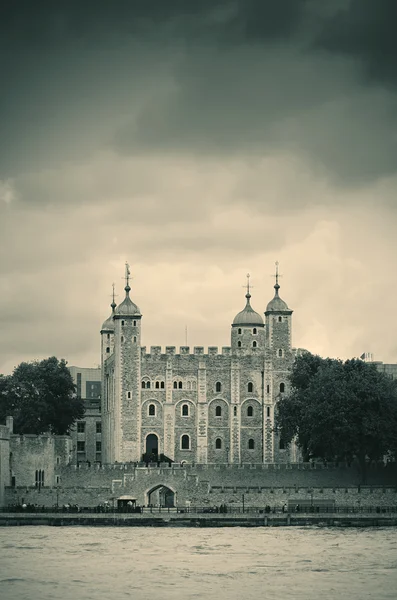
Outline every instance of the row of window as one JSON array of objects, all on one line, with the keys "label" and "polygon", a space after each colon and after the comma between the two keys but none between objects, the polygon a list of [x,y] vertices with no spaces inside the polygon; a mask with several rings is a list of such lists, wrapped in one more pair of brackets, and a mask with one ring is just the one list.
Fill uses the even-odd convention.
[{"label": "row of window", "polygon": [[[190,414],[190,409],[189,404],[183,404],[181,407],[181,416],[188,417]],[[148,416],[156,416],[156,405],[151,403],[148,407]],[[222,406],[215,406],[215,417],[222,417]],[[248,405],[246,413],[247,417],[254,417],[254,408]],[[237,406],[234,406],[234,416],[237,416]],[[267,417],[270,417],[270,407],[267,407]]]},{"label": "row of window", "polygon": [[[142,389],[151,389],[151,382],[148,380],[143,380],[141,384]],[[183,381],[173,381],[173,389],[183,389]],[[164,381],[155,381],[155,389],[164,389]],[[215,392],[222,392],[222,382],[216,382],[215,387]],[[249,393],[253,393],[253,382],[248,382],[247,389]],[[279,388],[281,393],[285,393],[285,384],[281,382]],[[187,389],[190,389],[190,382],[187,383]],[[196,382],[192,382],[194,384],[194,390],[196,386]],[[269,394],[270,389],[268,385],[267,390]]]},{"label": "row of window", "polygon": [[[151,389],[151,383],[149,380],[145,381],[143,380],[141,383],[142,390],[143,389]],[[165,382],[163,381],[156,381],[155,384],[154,389],[164,389],[165,387]]]},{"label": "row of window", "polygon": [[[186,434],[185,434],[181,436],[181,440],[180,449],[183,450],[190,450],[191,448],[191,443],[190,436]],[[215,449],[220,450],[223,446],[223,442],[221,438],[216,438],[215,443]],[[248,449],[253,450],[255,449],[255,440],[251,438],[248,440],[247,447]]]},{"label": "row of window", "polygon": [[[85,441],[77,441],[77,452],[85,452],[86,448],[86,444]],[[96,443],[96,452],[100,453],[102,449],[101,447],[101,443],[102,442],[98,441]]]},{"label": "row of window", "polygon": [[[252,332],[255,336],[257,333],[257,328],[253,328],[252,331]],[[238,334],[241,335],[242,333],[242,329],[240,328],[238,328]]]},{"label": "row of window", "polygon": [[[181,436],[181,443],[180,448],[183,450],[191,450],[191,443],[190,436],[186,434]],[[44,486],[44,470],[36,471],[36,478],[35,483],[36,487]],[[84,441],[78,441],[77,444],[77,452],[85,452],[86,448],[86,445]],[[223,442],[221,438],[217,438],[215,441],[215,449],[222,449]],[[255,449],[255,443],[254,439],[250,438],[247,445],[248,449],[252,450]],[[101,452],[101,442],[96,442],[96,452]],[[285,448],[284,440],[280,440],[279,445],[280,450]]]},{"label": "row of window", "polygon": [[[77,422],[77,433],[85,433],[86,427],[86,423],[83,421],[79,421],[81,422]],[[102,432],[102,426],[101,422],[96,422],[96,432],[97,434],[101,434]]]}]

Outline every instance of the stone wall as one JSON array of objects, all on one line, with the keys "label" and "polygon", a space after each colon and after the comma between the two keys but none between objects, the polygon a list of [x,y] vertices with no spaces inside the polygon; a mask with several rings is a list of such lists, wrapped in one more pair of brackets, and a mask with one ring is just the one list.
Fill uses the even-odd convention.
[{"label": "stone wall", "polygon": [[244,500],[245,506],[281,506],[290,499],[297,502],[304,499],[333,500],[339,505],[360,506],[386,506],[397,505],[397,485],[396,474],[391,467],[373,466],[368,473],[368,486],[359,486],[360,478],[356,467],[334,467],[328,468],[297,465],[284,465],[278,468],[266,468],[262,465],[252,466],[217,466],[199,465],[187,467],[136,467],[130,463],[110,466],[57,467],[56,474],[59,478],[59,485],[38,489],[29,485],[6,488],[6,503],[14,504],[29,496],[29,503],[50,506],[55,505],[57,500],[60,504],[69,503],[84,506],[95,506],[107,500],[111,503],[124,494],[136,497],[139,505],[147,505],[149,492],[161,486],[165,486],[175,492],[178,506],[184,506],[188,504],[200,506],[225,504],[239,506]]},{"label": "stone wall", "polygon": [[53,487],[52,486],[56,485],[57,479],[55,473],[56,468],[62,469],[69,463],[71,455],[71,438],[67,436],[35,435],[10,435],[10,456],[7,460],[7,464],[15,481],[15,486],[35,486],[37,482],[36,471],[41,471],[43,475],[41,485]]},{"label": "stone wall", "polygon": [[5,486],[9,486],[11,482],[10,479],[9,458],[10,448],[10,431],[8,426],[4,425],[0,425],[0,506],[2,506],[4,502],[4,492]]}]

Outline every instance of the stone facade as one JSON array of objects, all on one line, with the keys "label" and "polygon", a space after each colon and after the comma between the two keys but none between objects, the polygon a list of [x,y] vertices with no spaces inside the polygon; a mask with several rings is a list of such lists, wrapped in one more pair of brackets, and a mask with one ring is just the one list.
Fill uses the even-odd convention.
[{"label": "stone facade", "polygon": [[267,306],[264,319],[251,308],[248,286],[245,307],[235,318],[231,328],[231,346],[222,348],[180,347],[178,353],[175,347],[167,347],[163,353],[159,346],[152,346],[149,351],[141,346],[142,316],[139,309],[129,298],[130,289],[127,280],[126,297],[118,307],[113,303],[111,316],[104,322],[101,331],[102,385],[102,461],[106,463],[158,460],[161,456],[172,461],[191,463],[266,463],[294,461],[298,459],[295,447],[285,448],[274,430],[275,409],[278,401],[288,390],[288,375],[292,366],[294,351],[291,346],[292,312],[278,294],[279,286],[276,281],[274,297]]},{"label": "stone facade", "polygon": [[77,395],[83,399],[85,408],[85,413],[84,418],[76,422],[71,430],[72,446],[72,463],[77,464],[86,462],[89,464],[100,463],[102,459],[101,434],[102,429],[101,414],[101,368],[84,368],[72,366],[69,369],[76,387]]}]

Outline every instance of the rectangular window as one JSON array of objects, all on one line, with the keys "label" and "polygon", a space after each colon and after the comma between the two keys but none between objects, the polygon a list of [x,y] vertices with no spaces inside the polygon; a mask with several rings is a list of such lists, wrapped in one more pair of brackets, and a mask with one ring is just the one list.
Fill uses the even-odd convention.
[{"label": "rectangular window", "polygon": [[102,431],[101,426],[101,422],[96,422],[96,432],[97,434],[101,434]]},{"label": "rectangular window", "polygon": [[267,385],[267,393],[270,393],[270,385]]},{"label": "rectangular window", "polygon": [[85,441],[78,441],[77,444],[77,452],[85,452]]},{"label": "rectangular window", "polygon": [[85,422],[78,422],[77,425],[77,433],[85,433]]},{"label": "rectangular window", "polygon": [[101,443],[102,442],[98,441],[96,443],[96,452],[101,452]]},{"label": "rectangular window", "polygon": [[97,399],[101,397],[101,382],[99,381],[87,381],[86,384],[86,398],[89,399]]},{"label": "rectangular window", "polygon": [[81,389],[82,375],[81,373],[77,373],[77,390],[76,388],[77,397],[81,397]]}]

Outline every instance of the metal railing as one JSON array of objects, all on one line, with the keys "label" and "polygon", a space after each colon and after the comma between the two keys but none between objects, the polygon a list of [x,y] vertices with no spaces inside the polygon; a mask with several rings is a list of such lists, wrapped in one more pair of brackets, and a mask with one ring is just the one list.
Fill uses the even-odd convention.
[{"label": "metal railing", "polygon": [[292,508],[276,506],[244,507],[225,504],[218,506],[160,507],[151,506],[141,507],[116,507],[100,505],[93,507],[81,507],[77,505],[61,506],[55,506],[51,507],[26,504],[27,505],[14,505],[0,508],[0,513],[71,514],[186,514],[203,514],[256,515],[310,515],[339,514],[343,515],[386,514],[397,514],[397,505],[391,506],[366,506],[350,505],[328,506],[301,506]]}]

